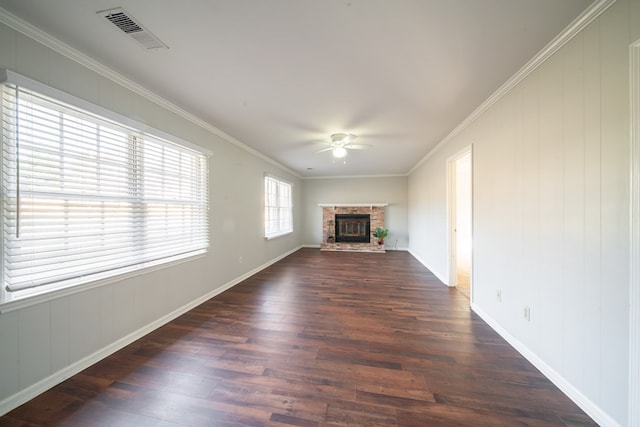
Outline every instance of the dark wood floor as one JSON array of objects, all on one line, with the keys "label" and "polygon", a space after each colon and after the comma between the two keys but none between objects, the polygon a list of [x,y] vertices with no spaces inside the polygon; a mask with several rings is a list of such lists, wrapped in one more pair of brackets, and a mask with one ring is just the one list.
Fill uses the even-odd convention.
[{"label": "dark wood floor", "polygon": [[290,256],[0,418],[0,426],[280,426],[582,426],[597,425],[469,309],[467,298],[443,285],[407,252],[379,254],[321,252],[316,249],[303,249]]}]

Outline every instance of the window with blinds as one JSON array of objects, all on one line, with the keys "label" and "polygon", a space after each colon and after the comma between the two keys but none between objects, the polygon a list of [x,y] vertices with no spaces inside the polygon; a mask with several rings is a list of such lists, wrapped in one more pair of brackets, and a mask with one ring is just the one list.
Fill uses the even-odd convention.
[{"label": "window with blinds", "polygon": [[269,239],[293,232],[292,197],[292,185],[286,182],[270,176],[265,176],[265,237]]},{"label": "window with blinds", "polygon": [[46,285],[70,286],[205,252],[208,247],[208,161],[206,153],[137,130],[12,83],[1,84],[2,94],[2,270],[4,287],[10,292]]}]

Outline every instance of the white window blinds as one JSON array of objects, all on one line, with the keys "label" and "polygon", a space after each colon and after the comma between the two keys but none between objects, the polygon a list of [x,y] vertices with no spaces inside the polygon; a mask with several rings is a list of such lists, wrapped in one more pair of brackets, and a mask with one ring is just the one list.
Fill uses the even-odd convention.
[{"label": "white window blinds", "polygon": [[3,280],[7,290],[12,291],[53,283],[70,284],[110,275],[202,252],[208,247],[208,160],[206,155],[196,150],[155,137],[16,85],[5,83],[2,87],[2,248]]},{"label": "white window blinds", "polygon": [[293,231],[292,198],[292,186],[288,183],[270,176],[265,176],[265,238],[273,238]]}]

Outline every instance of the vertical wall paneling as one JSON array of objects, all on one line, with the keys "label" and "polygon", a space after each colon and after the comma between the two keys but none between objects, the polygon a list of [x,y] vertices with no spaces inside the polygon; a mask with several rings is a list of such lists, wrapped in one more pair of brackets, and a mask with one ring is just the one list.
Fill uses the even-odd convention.
[{"label": "vertical wall paneling", "polygon": [[9,396],[16,391],[20,389],[19,364],[19,349],[18,326],[18,311],[0,314],[0,366],[9,366],[13,369],[0,369],[0,396]]},{"label": "vertical wall paneling", "polygon": [[568,380],[577,384],[581,382],[585,339],[589,335],[582,326],[587,316],[580,305],[569,303],[584,289],[585,245],[585,206],[584,181],[585,177],[584,160],[584,92],[583,35],[579,34],[565,46],[563,58],[563,168],[563,208],[563,247],[562,298],[565,303],[562,312],[562,346],[562,368]]},{"label": "vertical wall paneling", "polygon": [[[433,254],[446,252],[446,243],[439,239],[442,218],[435,214],[447,201],[425,188],[446,188],[446,159],[472,140],[474,148],[474,310],[526,356],[602,426],[638,425],[629,406],[638,407],[638,389],[634,398],[629,379],[629,357],[640,359],[636,352],[629,353],[630,173],[628,55],[631,34],[640,32],[632,23],[638,22],[640,0],[619,0],[608,4],[606,9],[511,87],[491,98],[492,104],[473,116],[473,123],[459,129],[409,175],[411,249],[424,264],[441,268],[447,264]],[[530,306],[530,322],[522,318],[524,305]],[[502,300],[496,297],[496,290],[502,291]]]},{"label": "vertical wall paneling", "polygon": [[70,316],[69,328],[70,350],[70,354],[71,360],[79,360],[91,354],[100,348],[100,337],[102,329],[101,323],[101,311],[100,306],[99,289],[94,288],[88,291],[69,296]]},{"label": "vertical wall paneling", "polygon": [[630,290],[630,349],[629,356],[630,362],[629,413],[629,425],[640,425],[640,370],[640,38],[630,46],[631,114],[632,145],[631,150],[632,175],[631,188],[632,223],[631,228],[631,267]]},{"label": "vertical wall paneling", "polygon": [[619,390],[628,390],[628,369],[629,263],[629,190],[630,175],[629,160],[630,156],[629,131],[629,86],[628,71],[629,27],[622,22],[628,22],[629,16],[628,2],[618,2],[619,7],[613,7],[600,17],[601,55],[601,134],[602,141],[601,162],[601,183],[603,191],[601,197],[602,232],[601,259],[603,273],[603,289],[601,294],[602,312],[602,366],[620,366],[626,369],[610,369],[602,376],[601,393],[603,404],[619,415],[619,419],[623,424],[628,413],[627,399],[620,399]]},{"label": "vertical wall paneling", "polygon": [[589,331],[584,340],[584,364],[581,368],[582,376],[579,382],[586,395],[599,397],[601,395],[602,365],[602,326],[601,305],[603,282],[601,260],[601,191],[601,152],[603,148],[601,141],[601,118],[600,21],[596,19],[583,33],[583,44],[584,126],[584,174],[585,208],[584,212],[585,240],[585,260],[584,283],[580,293],[582,295],[581,306],[587,316],[583,316],[583,326],[585,331]]},{"label": "vertical wall paneling", "polygon": [[[522,170],[519,166],[522,160],[522,140],[523,118],[522,114],[523,96],[521,87],[517,86],[504,100],[501,113],[502,119],[498,132],[501,149],[506,155],[499,171],[500,175],[499,181],[503,182],[500,198],[500,208],[495,210],[501,213],[501,229],[499,233],[501,237],[499,245],[503,247],[504,268],[510,278],[517,278],[522,270],[523,259],[527,256],[529,248],[522,245],[523,233],[522,227],[523,205],[523,200],[526,196],[522,186]],[[510,312],[507,316],[520,321],[510,323],[508,330],[513,333],[522,328],[524,321],[523,311],[525,304],[522,297],[522,283],[518,280],[513,280],[512,285],[503,292],[503,301]],[[503,179],[508,176],[512,178]]]},{"label": "vertical wall paneling", "polygon": [[[500,263],[491,262],[485,257],[493,251],[492,246],[498,251],[504,250],[499,243],[494,244],[491,238],[501,231],[501,222],[496,214],[500,214],[503,201],[499,197],[499,187],[495,185],[504,180],[499,167],[507,161],[499,143],[499,132],[492,134],[488,131],[489,135],[481,134],[478,138],[478,142],[474,144],[474,211],[473,215],[474,233],[474,285],[481,283],[495,283],[492,287],[482,287],[474,286],[474,303],[486,307],[493,307],[497,311],[503,306],[505,298],[509,298],[508,289],[503,289],[499,279],[506,264],[499,255]],[[486,129],[496,129],[500,122],[497,118],[501,110],[500,104],[496,104],[485,116]],[[430,184],[434,187],[437,183],[437,177],[432,177]],[[502,296],[501,300],[496,296],[499,291]],[[438,200],[430,200],[431,204],[435,204]],[[496,153],[495,157],[490,153]]]},{"label": "vertical wall paneling", "polygon": [[136,329],[142,326],[142,323],[136,322],[135,309],[135,305],[126,303],[134,300],[134,293],[133,286],[128,286],[128,281],[118,283],[114,287],[114,308],[111,314],[114,320],[114,330],[117,336],[121,337],[126,335],[131,331],[132,325]]},{"label": "vertical wall paneling", "polygon": [[99,288],[99,294],[100,328],[100,343],[109,343],[117,340],[118,336],[115,329],[115,319],[113,314],[115,310],[114,295],[114,286],[108,286]]},{"label": "vertical wall paneling", "polygon": [[50,302],[50,323],[51,345],[51,370],[54,372],[61,370],[71,362],[70,357],[70,338],[69,333],[70,329],[69,306],[69,299],[65,297],[56,299]]},{"label": "vertical wall paneling", "polygon": [[[432,200],[439,200],[437,196],[438,184],[437,176],[440,171],[436,168],[420,168],[411,174],[408,180],[408,201],[410,208],[408,214],[408,226],[411,237],[410,244],[410,252],[427,267],[441,280],[446,284],[448,280],[446,265],[446,217],[442,217],[445,240],[440,241],[438,232],[440,223],[440,219],[435,211],[438,207],[438,203],[428,203]],[[446,216],[446,195],[443,193],[443,205]],[[443,164],[442,173],[447,173]]]},{"label": "vertical wall paneling", "polygon": [[[414,218],[418,225],[415,231],[411,230],[412,241],[416,241],[416,247],[421,249],[412,251],[443,283],[448,283],[448,272],[446,266],[447,259],[446,244],[447,237],[446,226],[446,184],[439,182],[438,176],[446,176],[446,167],[444,162],[432,168],[426,168],[419,180],[420,184],[413,188],[414,197],[412,203],[420,203],[422,208],[418,216]],[[434,199],[439,203],[428,203]]]},{"label": "vertical wall paneling", "polygon": [[49,303],[46,303],[28,307],[20,311],[18,315],[18,330],[19,334],[18,341],[20,385],[25,386],[35,383],[40,379],[47,376],[51,373],[51,335],[50,330],[51,326],[50,322],[51,316]]},{"label": "vertical wall paneling", "polygon": [[539,187],[540,195],[540,245],[543,249],[540,253],[540,266],[544,279],[538,283],[539,291],[537,305],[544,310],[544,316],[535,317],[539,332],[537,353],[552,366],[560,366],[562,355],[560,350],[562,346],[562,309],[565,301],[562,287],[563,273],[562,262],[564,258],[563,253],[564,216],[563,211],[563,167],[564,161],[563,136],[563,51],[559,51],[538,69],[539,75],[540,177]]},{"label": "vertical wall paneling", "polygon": [[522,121],[521,154],[518,167],[522,177],[522,219],[521,224],[522,244],[520,249],[522,268],[527,274],[521,275],[520,288],[522,303],[530,307],[533,316],[530,322],[523,322],[519,316],[521,326],[519,332],[529,342],[536,342],[535,323],[542,312],[542,306],[537,304],[539,283],[546,276],[540,267],[540,246],[539,241],[540,229],[539,150],[538,95],[539,89],[538,74],[534,73],[521,84],[522,103],[521,107]]}]

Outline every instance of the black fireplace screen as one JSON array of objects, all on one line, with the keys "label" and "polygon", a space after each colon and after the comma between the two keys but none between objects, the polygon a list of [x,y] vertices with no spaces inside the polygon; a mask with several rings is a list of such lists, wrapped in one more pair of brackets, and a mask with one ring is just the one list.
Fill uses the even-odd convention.
[{"label": "black fireplace screen", "polygon": [[335,230],[336,242],[365,243],[370,243],[370,214],[335,214]]}]

